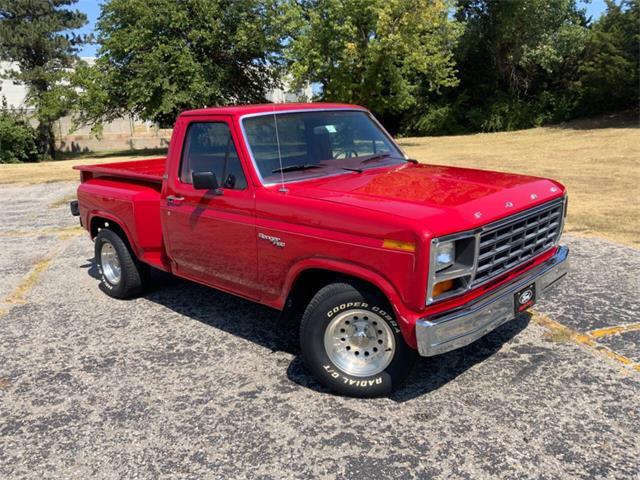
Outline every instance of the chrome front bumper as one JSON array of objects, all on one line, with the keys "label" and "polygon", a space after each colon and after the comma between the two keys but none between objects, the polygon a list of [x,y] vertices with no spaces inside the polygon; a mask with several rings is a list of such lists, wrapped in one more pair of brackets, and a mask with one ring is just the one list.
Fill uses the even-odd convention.
[{"label": "chrome front bumper", "polygon": [[432,356],[444,353],[468,345],[506,322],[515,318],[514,295],[521,289],[534,282],[537,300],[560,279],[565,276],[568,270],[568,247],[560,246],[554,256],[511,282],[484,296],[460,308],[433,316],[420,319],[416,322],[416,334],[419,353],[423,356]]}]

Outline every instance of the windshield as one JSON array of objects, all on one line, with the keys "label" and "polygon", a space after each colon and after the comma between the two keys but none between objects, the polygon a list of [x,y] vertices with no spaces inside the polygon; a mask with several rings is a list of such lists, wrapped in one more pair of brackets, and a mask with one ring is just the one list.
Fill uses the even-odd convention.
[{"label": "windshield", "polygon": [[283,178],[285,182],[289,181],[323,176],[350,171],[358,171],[386,164],[404,162],[404,156],[384,131],[372,120],[366,111],[318,111],[310,110],[304,112],[268,114],[244,118],[242,125],[252,156],[264,183],[278,183]]}]

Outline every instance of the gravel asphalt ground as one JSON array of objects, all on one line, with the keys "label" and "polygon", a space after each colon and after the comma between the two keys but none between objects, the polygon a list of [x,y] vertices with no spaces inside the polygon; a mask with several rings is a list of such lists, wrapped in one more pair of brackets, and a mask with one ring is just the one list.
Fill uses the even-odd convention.
[{"label": "gravel asphalt ground", "polygon": [[144,297],[130,301],[113,301],[99,290],[91,240],[78,229],[63,200],[75,192],[74,183],[55,183],[31,186],[10,185],[1,187],[0,261],[0,478],[145,478],[575,478],[640,479],[640,251],[595,238],[565,236],[573,252],[570,278],[536,307],[535,315],[525,314],[464,349],[430,359],[421,359],[408,384],[388,399],[362,400],[337,397],[323,390],[304,369],[291,332],[274,326],[276,311],[164,274],[155,275],[155,288]]}]

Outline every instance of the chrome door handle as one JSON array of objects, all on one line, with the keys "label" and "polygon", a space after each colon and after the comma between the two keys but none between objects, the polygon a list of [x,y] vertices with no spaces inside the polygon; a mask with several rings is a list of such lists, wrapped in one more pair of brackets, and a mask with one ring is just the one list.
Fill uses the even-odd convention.
[{"label": "chrome door handle", "polygon": [[172,206],[179,206],[183,204],[184,198],[185,197],[179,196],[170,195],[166,197],[167,205]]}]

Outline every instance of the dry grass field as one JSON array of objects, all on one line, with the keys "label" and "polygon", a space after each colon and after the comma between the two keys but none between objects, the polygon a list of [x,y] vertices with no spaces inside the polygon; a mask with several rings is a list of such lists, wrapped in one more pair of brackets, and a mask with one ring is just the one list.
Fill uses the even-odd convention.
[{"label": "dry grass field", "polygon": [[[557,179],[569,188],[570,206],[566,230],[573,233],[593,234],[636,247],[640,247],[640,202],[637,197],[640,192],[640,125],[637,117],[612,116],[596,120],[572,122],[565,125],[510,132],[438,137],[404,138],[399,141],[408,154],[424,163],[443,164],[520,173]],[[0,184],[15,183],[38,183],[76,180],[79,174],[70,168],[77,164],[90,164],[130,160],[141,157],[132,156],[116,157],[110,155],[104,158],[85,158],[37,164],[0,165]]]},{"label": "dry grass field", "polygon": [[403,138],[400,143],[408,154],[424,163],[441,164],[510,172],[554,178],[566,185],[570,196],[566,231],[600,236],[635,247],[640,247],[640,128],[637,117],[611,117],[597,120],[572,122],[565,125],[519,131],[443,137]]},{"label": "dry grass field", "polygon": [[17,183],[34,184],[76,180],[79,179],[79,173],[71,168],[75,165],[85,164],[84,165],[125,161],[147,158],[139,155],[133,156],[127,155],[125,156],[112,156],[80,158],[69,160],[54,161],[39,163],[17,164],[0,164],[0,185],[4,184]]}]

